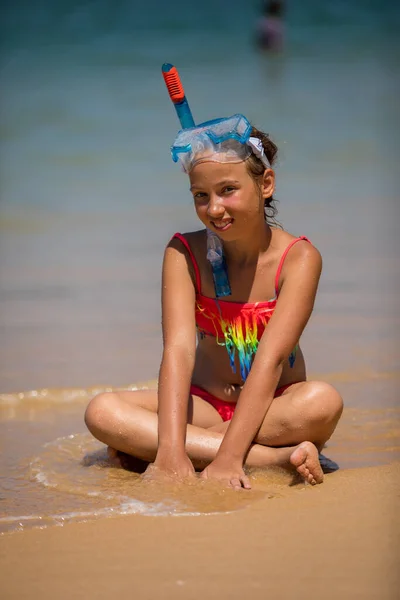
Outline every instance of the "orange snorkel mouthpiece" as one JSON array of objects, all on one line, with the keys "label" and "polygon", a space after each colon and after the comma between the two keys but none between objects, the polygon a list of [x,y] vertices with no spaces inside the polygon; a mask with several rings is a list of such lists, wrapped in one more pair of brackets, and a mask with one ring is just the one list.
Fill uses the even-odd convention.
[{"label": "orange snorkel mouthpiece", "polygon": [[182,127],[184,129],[194,127],[195,125],[184,91],[178,72],[175,66],[169,63],[164,63],[162,67],[162,73],[170,98],[173,103]]},{"label": "orange snorkel mouthpiece", "polygon": [[185,97],[184,89],[182,84],[177,70],[175,66],[172,66],[168,72],[162,71],[163,78],[167,87],[170,98],[173,103],[182,102]]}]

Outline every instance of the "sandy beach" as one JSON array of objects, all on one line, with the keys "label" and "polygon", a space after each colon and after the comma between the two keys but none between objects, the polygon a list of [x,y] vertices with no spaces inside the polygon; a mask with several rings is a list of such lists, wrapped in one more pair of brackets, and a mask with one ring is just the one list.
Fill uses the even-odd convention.
[{"label": "sandy beach", "polygon": [[2,598],[6,600],[29,598],[87,598],[106,599],[119,595],[142,600],[160,598],[194,600],[199,598],[220,599],[252,598],[297,599],[305,598],[395,600],[400,585],[398,563],[400,519],[396,505],[400,491],[400,462],[385,466],[341,471],[326,476],[324,485],[287,487],[284,497],[260,500],[249,508],[225,515],[193,517],[162,517],[126,516],[4,535],[0,538]]}]

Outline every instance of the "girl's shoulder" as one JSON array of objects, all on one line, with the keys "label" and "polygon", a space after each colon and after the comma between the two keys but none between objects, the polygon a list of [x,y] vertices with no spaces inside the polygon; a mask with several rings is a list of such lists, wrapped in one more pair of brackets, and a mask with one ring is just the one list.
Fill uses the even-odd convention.
[{"label": "girl's shoulder", "polygon": [[169,243],[169,245],[176,247],[189,246],[190,250],[197,256],[198,253],[204,252],[207,242],[206,229],[201,229],[203,230],[198,230],[184,233],[178,232],[174,234]]},{"label": "girl's shoulder", "polygon": [[295,248],[300,249],[300,253],[305,250],[312,248],[317,250],[311,239],[304,234],[296,235],[282,229],[275,228],[271,228],[272,233],[271,242],[271,247],[278,251],[284,252],[289,248]]},{"label": "girl's shoulder", "polygon": [[193,280],[196,285],[196,289],[201,289],[201,284],[200,282],[203,271],[205,267],[207,248],[207,238],[206,229],[205,229],[195,231],[182,233],[175,233],[172,237],[167,247],[172,248],[185,255],[187,264]]},{"label": "girl's shoulder", "polygon": [[322,258],[319,251],[308,237],[304,235],[294,235],[284,230],[276,228],[272,228],[271,246],[278,259],[280,258],[287,265],[293,264],[299,261],[308,260],[312,262],[321,262]]}]

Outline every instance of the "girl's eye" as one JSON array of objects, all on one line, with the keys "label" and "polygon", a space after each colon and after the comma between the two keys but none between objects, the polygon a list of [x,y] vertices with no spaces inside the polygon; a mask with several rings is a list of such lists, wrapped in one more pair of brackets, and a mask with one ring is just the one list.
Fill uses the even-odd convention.
[{"label": "girl's eye", "polygon": [[223,190],[224,193],[230,193],[236,189],[232,186],[226,186]]},{"label": "girl's eye", "polygon": [[194,199],[200,199],[205,197],[207,195],[203,192],[198,192],[194,194]]}]

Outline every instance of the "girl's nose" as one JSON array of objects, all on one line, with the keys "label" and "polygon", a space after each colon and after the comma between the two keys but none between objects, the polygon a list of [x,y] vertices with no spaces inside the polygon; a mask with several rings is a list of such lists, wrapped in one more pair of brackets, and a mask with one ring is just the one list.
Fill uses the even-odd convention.
[{"label": "girl's nose", "polygon": [[207,214],[212,217],[218,217],[224,214],[225,211],[222,200],[219,196],[213,194],[210,197],[207,209]]}]

